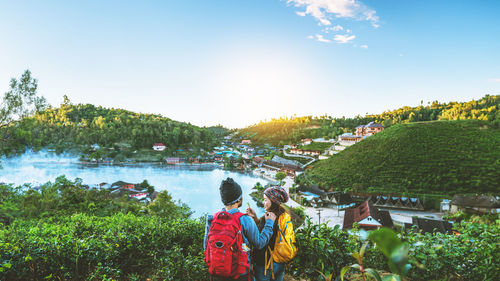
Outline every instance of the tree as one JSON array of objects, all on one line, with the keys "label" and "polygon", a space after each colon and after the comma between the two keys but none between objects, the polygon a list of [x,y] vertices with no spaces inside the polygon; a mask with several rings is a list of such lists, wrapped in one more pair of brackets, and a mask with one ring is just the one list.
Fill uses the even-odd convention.
[{"label": "tree", "polygon": [[32,115],[47,108],[47,103],[44,97],[38,96],[36,92],[38,85],[37,80],[32,77],[30,71],[26,70],[18,81],[14,77],[10,81],[10,89],[4,95],[0,103],[0,141],[3,151],[9,151],[6,144],[11,142],[20,144],[15,138],[15,132],[10,131],[10,128],[16,121]]},{"label": "tree", "polygon": [[[37,79],[33,78],[30,71],[26,70],[19,80],[12,78],[10,82],[10,89],[3,96],[0,106],[0,129],[11,126],[15,121],[32,115],[47,108],[47,103],[45,97],[37,95]],[[8,137],[8,135],[2,133],[0,140],[5,141]]]},{"label": "tree", "polygon": [[286,176],[287,175],[283,172],[277,172],[275,176],[276,179],[280,181],[284,179]]}]

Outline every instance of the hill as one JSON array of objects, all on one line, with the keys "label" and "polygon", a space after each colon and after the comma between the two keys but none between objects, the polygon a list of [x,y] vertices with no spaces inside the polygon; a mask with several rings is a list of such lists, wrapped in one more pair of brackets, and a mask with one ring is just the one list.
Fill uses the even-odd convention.
[{"label": "hill", "polygon": [[290,117],[284,117],[265,122],[261,122],[238,131],[243,138],[251,138],[254,144],[269,143],[280,146],[299,141],[304,138],[335,138],[340,135],[347,132],[354,132],[355,127],[361,125],[374,121],[383,124],[386,128],[396,124],[401,124],[424,121],[447,120],[464,120],[468,119],[481,120],[496,122],[500,122],[500,95],[486,95],[480,99],[464,102],[455,102],[441,103],[437,101],[429,102],[425,106],[422,100],[421,105],[414,107],[406,106],[390,111],[386,111],[380,114],[374,114],[363,116],[357,116],[353,118],[335,118],[326,115],[317,117],[310,116],[298,117],[294,116]]},{"label": "hill", "polygon": [[319,162],[306,172],[307,178],[313,182],[319,184],[325,189],[345,190],[367,192],[376,192],[404,194],[429,193],[443,194],[472,193],[498,193],[500,186],[500,127],[497,123],[475,120],[461,120],[459,121],[444,121],[422,122],[395,125],[348,148],[339,154],[327,160]]},{"label": "hill", "polygon": [[3,129],[2,135],[8,136],[0,146],[3,153],[22,152],[27,147],[38,149],[49,146],[55,147],[59,151],[79,146],[84,147],[94,144],[98,144],[102,147],[111,148],[120,144],[124,144],[134,149],[146,148],[151,150],[152,144],[160,142],[167,146],[167,151],[176,151],[180,149],[200,149],[209,150],[216,142],[216,136],[209,128],[198,127],[187,123],[176,121],[160,115],[137,113],[122,109],[106,108],[89,104],[72,104],[66,100],[59,108],[49,108],[29,117],[24,118],[10,126]]}]

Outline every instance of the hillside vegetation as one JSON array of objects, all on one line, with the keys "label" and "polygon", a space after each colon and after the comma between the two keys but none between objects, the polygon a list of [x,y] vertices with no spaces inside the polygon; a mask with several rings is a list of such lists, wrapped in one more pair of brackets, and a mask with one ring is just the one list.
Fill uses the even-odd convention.
[{"label": "hillside vegetation", "polygon": [[161,142],[166,145],[168,151],[176,151],[177,149],[194,148],[210,149],[215,143],[215,135],[207,128],[202,128],[186,123],[177,121],[158,115],[137,113],[121,109],[105,108],[88,104],[73,105],[67,100],[57,108],[49,108],[30,117],[26,117],[11,126],[4,128],[2,134],[6,136],[0,147],[6,155],[14,151],[24,151],[26,146],[37,149],[48,146],[53,146],[59,151],[79,145],[88,146],[95,143],[105,147],[113,147],[119,143],[126,144],[134,149],[146,148],[150,149],[154,143]]},{"label": "hillside vegetation", "polygon": [[497,122],[500,122],[500,95],[486,95],[480,99],[464,102],[455,102],[441,103],[437,101],[429,102],[425,106],[422,100],[421,105],[415,107],[405,106],[395,110],[385,111],[380,114],[371,114],[363,117],[359,115],[353,118],[335,118],[327,115],[316,117],[311,116],[297,117],[283,117],[266,122],[261,122],[243,129],[239,131],[242,137],[247,138],[251,138],[254,143],[270,143],[276,145],[282,145],[297,142],[304,138],[317,138],[321,137],[334,138],[346,132],[353,132],[356,126],[363,125],[373,121],[383,124],[386,128],[396,124],[401,124],[425,121],[448,120],[465,120],[470,119]]},{"label": "hillside vegetation", "polygon": [[445,121],[423,122],[395,125],[346,149],[341,153],[325,161],[321,161],[306,172],[307,178],[327,189],[345,190],[369,192],[391,192],[399,194],[430,193],[444,194],[475,193],[487,193],[498,192],[500,185],[500,127],[497,123],[475,120],[462,120],[458,121]]}]

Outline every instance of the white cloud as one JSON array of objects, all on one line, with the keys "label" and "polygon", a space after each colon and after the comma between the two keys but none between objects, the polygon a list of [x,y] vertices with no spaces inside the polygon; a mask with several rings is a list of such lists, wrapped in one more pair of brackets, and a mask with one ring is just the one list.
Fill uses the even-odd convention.
[{"label": "white cloud", "polygon": [[320,42],[329,43],[331,42],[331,40],[324,38],[323,35],[319,34],[316,34],[316,40]]},{"label": "white cloud", "polygon": [[344,29],[343,27],[339,25],[336,25],[332,27],[326,27],[322,29],[322,33],[323,32],[327,34],[331,32],[336,32],[345,30]]},{"label": "white cloud", "polygon": [[500,83],[500,78],[499,78],[490,79],[493,81],[494,82]]},{"label": "white cloud", "polygon": [[306,37],[309,39],[314,39],[314,36],[310,35]]},{"label": "white cloud", "polygon": [[336,35],[335,34],[334,39],[337,43],[346,44],[344,43],[349,43],[357,37],[354,35]]},{"label": "white cloud", "polygon": [[368,49],[368,46],[366,45],[361,45],[360,48],[367,49]]},{"label": "white cloud", "polygon": [[378,27],[377,23],[379,20],[375,10],[369,8],[357,0],[286,0],[287,4],[291,4],[296,7],[305,8],[305,11],[299,12],[298,15],[304,16],[308,14],[318,20],[320,25],[331,25],[330,19],[335,18],[351,18],[370,21],[374,27]]},{"label": "white cloud", "polygon": [[332,27],[331,30],[334,31],[342,31],[344,28],[343,27],[339,25],[336,25]]}]

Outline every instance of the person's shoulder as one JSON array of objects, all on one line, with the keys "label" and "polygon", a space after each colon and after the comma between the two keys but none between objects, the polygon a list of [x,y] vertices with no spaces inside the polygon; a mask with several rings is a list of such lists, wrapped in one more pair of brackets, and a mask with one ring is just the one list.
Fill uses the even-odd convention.
[{"label": "person's shoulder", "polygon": [[251,222],[255,223],[251,217],[244,213],[240,213],[240,217],[239,219],[242,226],[243,227],[245,227],[247,225],[253,223]]},{"label": "person's shoulder", "polygon": [[280,215],[280,219],[281,218],[285,220],[291,220],[291,217],[289,213],[285,211],[286,212],[284,212]]}]

